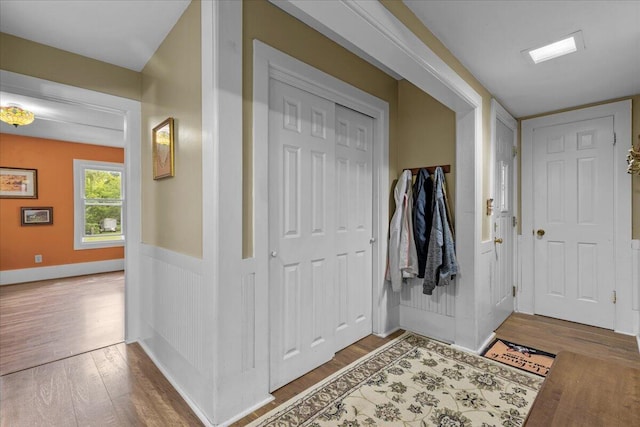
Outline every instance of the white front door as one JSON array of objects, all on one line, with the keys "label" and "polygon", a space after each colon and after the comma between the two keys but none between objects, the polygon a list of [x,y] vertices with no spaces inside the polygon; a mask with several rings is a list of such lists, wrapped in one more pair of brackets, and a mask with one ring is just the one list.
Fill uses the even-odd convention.
[{"label": "white front door", "polygon": [[613,117],[599,118],[533,129],[533,158],[534,210],[533,215],[534,237],[535,313],[591,325],[612,329],[614,325],[614,305],[612,301],[615,275],[613,253],[614,212],[613,179],[613,146],[614,140]]},{"label": "white front door", "polygon": [[513,161],[514,153],[513,149],[514,131],[504,124],[501,120],[496,119],[496,144],[494,204],[493,215],[495,259],[495,269],[493,277],[491,294],[493,307],[494,325],[500,325],[514,310],[513,296],[514,277],[513,268],[514,260],[513,256],[514,246],[513,220],[514,216]]},{"label": "white front door", "polygon": [[270,389],[274,390],[331,359],[336,351],[371,333],[372,257],[370,245],[372,226],[372,119],[305,91],[272,79],[270,83],[269,104],[269,242],[271,250],[269,273],[270,299]]}]

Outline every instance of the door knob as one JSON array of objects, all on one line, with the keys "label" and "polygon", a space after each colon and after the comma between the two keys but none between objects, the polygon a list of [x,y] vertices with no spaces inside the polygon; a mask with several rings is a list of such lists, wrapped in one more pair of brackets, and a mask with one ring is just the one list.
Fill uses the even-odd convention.
[{"label": "door knob", "polygon": [[543,237],[545,234],[545,230],[541,229],[538,229],[536,232],[536,233],[539,237]]},{"label": "door knob", "polygon": [[273,251],[270,253],[271,257],[275,258],[277,256],[277,252],[275,251]]},{"label": "door knob", "polygon": [[494,241],[494,243],[498,244],[502,244],[503,243],[503,239],[501,238],[495,238]]}]

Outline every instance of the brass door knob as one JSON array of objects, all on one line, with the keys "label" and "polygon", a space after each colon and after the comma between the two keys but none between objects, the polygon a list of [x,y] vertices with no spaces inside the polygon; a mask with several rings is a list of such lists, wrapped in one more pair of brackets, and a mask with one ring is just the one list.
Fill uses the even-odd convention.
[{"label": "brass door knob", "polygon": [[545,234],[545,230],[541,229],[538,229],[536,233],[539,237],[543,237]]},{"label": "brass door knob", "polygon": [[494,241],[494,243],[498,244],[502,244],[503,243],[503,239],[501,238],[495,238]]}]

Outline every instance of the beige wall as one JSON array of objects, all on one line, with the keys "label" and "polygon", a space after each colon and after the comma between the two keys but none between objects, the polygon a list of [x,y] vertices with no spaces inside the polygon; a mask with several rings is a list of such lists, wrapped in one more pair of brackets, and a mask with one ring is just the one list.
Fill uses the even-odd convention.
[{"label": "beige wall", "polygon": [[397,152],[397,170],[434,165],[451,165],[451,173],[446,174],[446,180],[451,208],[453,217],[455,209],[455,162],[456,144],[455,133],[456,121],[454,112],[406,80],[401,80],[398,86],[398,134],[396,146]]},{"label": "beige wall", "polygon": [[257,39],[335,77],[388,102],[390,109],[390,182],[397,177],[396,162],[396,144],[398,100],[398,82],[394,79],[301,22],[264,0],[252,0],[243,2],[243,96],[244,100],[243,115],[243,180],[244,184],[243,195],[243,255],[248,257],[253,255],[253,224],[252,187],[252,150],[251,146],[252,102],[253,39]]},{"label": "beige wall", "polygon": [[[629,146],[634,143],[636,147],[640,146],[640,93],[629,97],[613,99],[595,103],[573,107],[520,118],[519,121],[519,126],[522,121],[525,120],[548,115],[590,107],[628,99],[632,100],[632,142],[623,142]],[[640,239],[640,176],[632,176],[632,239]],[[519,187],[521,182],[519,179]]]},{"label": "beige wall", "polygon": [[[142,71],[142,238],[144,243],[165,248],[177,252],[196,257],[202,257],[202,162],[201,73],[201,10],[199,1],[194,1],[189,6]],[[153,181],[151,142],[151,130],[168,117],[175,118],[175,177]]]},{"label": "beige wall", "polygon": [[[489,187],[490,155],[491,150],[490,131],[490,117],[491,95],[466,68],[462,65],[436,36],[428,30],[409,8],[402,1],[392,0],[379,0],[383,5],[398,19],[429,47],[436,54],[471,86],[476,91],[481,95],[483,102],[483,148],[482,205],[484,205],[484,201],[489,198],[490,191]],[[490,237],[490,217],[483,215],[482,228],[482,239],[485,240]],[[483,206],[478,206],[478,212],[484,212]]]},{"label": "beige wall", "polygon": [[0,69],[60,83],[136,100],[140,100],[141,74],[131,70],[72,53],[27,40],[4,33],[0,33]]}]

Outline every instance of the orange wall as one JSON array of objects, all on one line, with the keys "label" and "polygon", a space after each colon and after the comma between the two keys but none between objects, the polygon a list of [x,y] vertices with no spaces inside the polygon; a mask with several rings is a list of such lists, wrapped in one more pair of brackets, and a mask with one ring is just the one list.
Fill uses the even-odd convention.
[{"label": "orange wall", "polygon": [[[0,166],[7,167],[37,169],[38,191],[38,199],[0,199],[0,270],[8,270],[87,262],[124,258],[124,248],[120,247],[98,249],[74,250],[74,230],[73,159],[93,160],[124,163],[124,149],[4,134],[0,134]],[[21,226],[20,215],[20,207],[30,207],[49,206],[53,207],[53,225],[31,226]],[[43,255],[43,263],[36,264],[33,257],[37,254]]]}]

